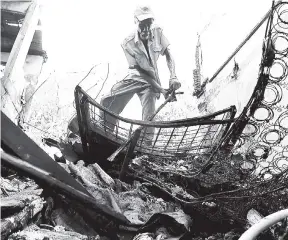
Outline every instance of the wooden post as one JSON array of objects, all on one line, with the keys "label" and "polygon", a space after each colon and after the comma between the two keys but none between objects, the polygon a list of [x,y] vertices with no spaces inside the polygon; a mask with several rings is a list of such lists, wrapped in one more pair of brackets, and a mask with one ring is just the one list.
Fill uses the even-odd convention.
[{"label": "wooden post", "polygon": [[132,139],[127,152],[126,153],[122,167],[119,175],[119,179],[122,181],[124,181],[125,175],[128,168],[130,162],[130,158],[133,153],[138,140],[139,139],[142,128],[138,128],[133,135]]},{"label": "wooden post", "polygon": [[20,99],[21,89],[15,87],[23,84],[19,83],[20,77],[24,82],[24,75],[23,66],[36,28],[40,15],[40,4],[38,4],[36,0],[34,0],[31,4],[28,9],[22,26],[19,32],[15,41],[7,62],[4,72],[4,76],[1,80],[1,87],[2,111],[6,113],[13,122],[15,122],[15,118],[20,110]]}]

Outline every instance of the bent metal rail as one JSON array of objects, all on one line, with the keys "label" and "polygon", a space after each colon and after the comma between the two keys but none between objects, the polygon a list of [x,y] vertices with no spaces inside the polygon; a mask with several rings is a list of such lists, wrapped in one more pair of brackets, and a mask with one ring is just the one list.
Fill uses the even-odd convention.
[{"label": "bent metal rail", "polygon": [[[227,132],[232,122],[236,112],[235,106],[230,107],[209,115],[195,118],[184,119],[173,121],[158,121],[154,122],[126,119],[110,111],[102,106],[89,96],[86,92],[82,90],[80,86],[75,87],[75,100],[78,119],[79,127],[84,152],[89,152],[89,146],[96,142],[99,135],[103,137],[115,145],[119,145],[125,142],[132,134],[135,129],[140,126],[145,126],[136,145],[136,151],[150,155],[170,157],[177,155],[193,155],[199,153],[212,153],[215,146],[218,146]],[[155,128],[154,133],[147,131],[148,126]],[[112,116],[117,121],[114,125],[110,120]]]}]

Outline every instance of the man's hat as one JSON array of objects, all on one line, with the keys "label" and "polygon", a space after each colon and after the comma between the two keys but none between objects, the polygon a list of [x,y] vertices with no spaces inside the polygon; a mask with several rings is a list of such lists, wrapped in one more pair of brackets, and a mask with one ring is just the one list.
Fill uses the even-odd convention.
[{"label": "man's hat", "polygon": [[154,15],[150,7],[148,6],[138,6],[135,11],[134,13],[134,17],[138,19],[138,21],[142,21],[149,18],[153,18],[154,20]]}]

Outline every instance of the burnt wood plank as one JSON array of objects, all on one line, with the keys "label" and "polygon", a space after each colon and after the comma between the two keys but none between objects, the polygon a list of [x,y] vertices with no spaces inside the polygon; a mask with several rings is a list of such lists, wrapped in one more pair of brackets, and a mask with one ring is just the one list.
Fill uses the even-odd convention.
[{"label": "burnt wood plank", "polygon": [[5,147],[13,151],[13,153],[27,162],[38,168],[47,172],[52,176],[66,184],[78,190],[87,195],[92,196],[89,192],[68,173],[43,150],[31,139],[17,126],[1,111],[1,147],[6,151]]}]

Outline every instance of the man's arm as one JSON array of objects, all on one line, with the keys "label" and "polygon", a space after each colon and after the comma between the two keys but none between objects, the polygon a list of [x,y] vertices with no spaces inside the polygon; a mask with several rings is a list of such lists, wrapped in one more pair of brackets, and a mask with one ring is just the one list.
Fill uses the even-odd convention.
[{"label": "man's arm", "polygon": [[181,87],[181,83],[178,80],[175,71],[175,62],[172,56],[170,49],[169,50],[168,46],[164,52],[165,57],[166,56],[167,65],[170,72],[169,86],[173,86],[173,87],[175,90],[180,88]]},{"label": "man's arm", "polygon": [[[145,71],[144,69],[137,69],[139,70],[145,75],[145,79],[153,88],[159,92],[164,94],[166,91],[154,80],[156,77],[154,73],[152,72]],[[122,48],[124,52],[129,65],[129,67],[131,67],[135,65],[137,66],[137,63],[135,59],[123,45]]]},{"label": "man's arm", "polygon": [[162,88],[161,85],[160,85],[155,81],[156,77],[155,73],[146,71],[147,70],[142,69],[138,69],[144,76],[145,74],[145,80],[156,90],[161,93],[166,94],[167,91]]}]

